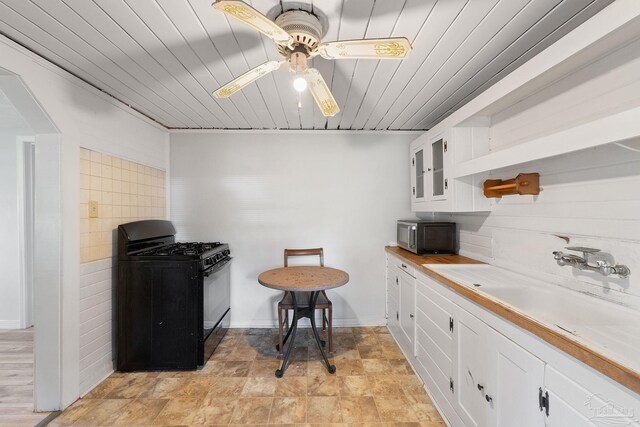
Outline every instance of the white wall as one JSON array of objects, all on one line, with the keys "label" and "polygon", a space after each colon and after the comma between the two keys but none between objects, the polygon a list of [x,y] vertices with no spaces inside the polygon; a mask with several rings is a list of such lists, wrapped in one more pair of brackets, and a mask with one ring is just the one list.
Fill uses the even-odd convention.
[{"label": "white wall", "polygon": [[5,244],[0,245],[0,273],[3,277],[0,281],[0,329],[20,328],[21,287],[21,264],[19,246],[20,248],[20,226],[18,206],[18,164],[16,132],[4,131],[0,130],[0,234]]},{"label": "white wall", "polygon": [[[62,205],[63,212],[62,283],[61,316],[62,359],[60,369],[63,375],[62,394],[62,407],[67,406],[80,395],[80,272],[79,184],[79,147],[84,147],[159,168],[168,170],[168,134],[165,129],[140,115],[125,105],[98,91],[62,70],[34,55],[4,37],[0,37],[0,55],[3,68],[20,76],[60,130],[62,143],[61,165]],[[38,326],[36,312],[36,331]]]},{"label": "white wall", "polygon": [[385,325],[384,245],[395,240],[395,220],[411,215],[409,209],[408,143],[416,135],[382,134],[271,132],[221,133],[206,134],[171,134],[171,217],[182,240],[217,240],[229,243],[232,251],[232,325],[236,327],[276,326],[276,304],[282,294],[257,284],[257,276],[262,271],[283,265],[283,248],[324,247],[326,264],[349,272],[350,281],[346,286],[328,292],[334,306],[334,324],[339,325]]},{"label": "white wall", "polygon": [[[640,309],[640,152],[633,152],[614,145],[609,145],[523,165],[519,167],[492,174],[498,178],[511,178],[521,172],[539,172],[542,190],[539,196],[507,196],[493,202],[491,213],[437,215],[457,221],[460,229],[460,253],[511,269],[523,272],[566,286],[629,305]],[[564,250],[564,246],[584,246],[598,248],[611,253],[617,262],[631,267],[631,275],[625,279],[558,266],[553,258],[552,250]],[[640,141],[627,143],[640,150]],[[570,237],[569,244],[557,236]]]}]

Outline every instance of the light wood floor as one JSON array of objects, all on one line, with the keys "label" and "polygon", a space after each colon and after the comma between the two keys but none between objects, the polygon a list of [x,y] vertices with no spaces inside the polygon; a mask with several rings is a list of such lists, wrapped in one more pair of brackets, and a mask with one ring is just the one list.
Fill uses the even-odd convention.
[{"label": "light wood floor", "polygon": [[33,414],[33,391],[34,361],[33,328],[22,330],[0,330],[0,426],[27,426],[32,427],[46,417],[48,413]]},{"label": "light wood floor", "polygon": [[386,328],[335,328],[334,333],[334,362],[338,371],[330,376],[320,362],[320,355],[308,330],[299,331],[294,359],[283,378],[277,379],[273,374],[280,364],[275,349],[278,331],[266,329],[231,330],[203,369],[189,372],[158,372],[114,373],[83,398],[74,403],[52,422],[52,426],[119,426],[168,425],[174,426],[231,425],[307,425],[342,426],[363,425],[381,427],[445,427],[442,419]]}]

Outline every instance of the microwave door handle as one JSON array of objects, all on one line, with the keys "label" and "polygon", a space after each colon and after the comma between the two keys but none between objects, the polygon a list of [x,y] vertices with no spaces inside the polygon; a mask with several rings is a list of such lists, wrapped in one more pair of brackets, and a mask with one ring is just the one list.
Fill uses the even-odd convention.
[{"label": "microwave door handle", "polygon": [[416,227],[410,227],[409,232],[409,247],[413,249],[414,248],[416,247],[416,236],[417,232]]}]

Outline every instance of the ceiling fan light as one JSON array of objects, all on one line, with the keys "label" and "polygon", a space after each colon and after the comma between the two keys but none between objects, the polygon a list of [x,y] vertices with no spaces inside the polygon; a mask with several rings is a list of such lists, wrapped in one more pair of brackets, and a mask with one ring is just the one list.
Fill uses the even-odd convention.
[{"label": "ceiling fan light", "polygon": [[307,87],[307,82],[305,78],[301,77],[296,77],[293,82],[293,86],[296,91],[301,92],[305,91]]}]

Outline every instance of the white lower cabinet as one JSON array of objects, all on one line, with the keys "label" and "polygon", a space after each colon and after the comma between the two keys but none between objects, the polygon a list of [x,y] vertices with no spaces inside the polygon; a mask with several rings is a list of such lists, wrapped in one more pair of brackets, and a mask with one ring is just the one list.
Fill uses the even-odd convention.
[{"label": "white lower cabinet", "polygon": [[400,329],[403,336],[403,340],[406,344],[405,353],[408,355],[414,355],[415,325],[415,278],[411,276],[403,270],[398,270],[398,276],[400,297],[399,304],[400,305],[399,316]]},{"label": "white lower cabinet", "polygon": [[[489,385],[493,371],[486,343],[488,334],[487,325],[460,307],[456,307],[455,315],[456,319],[455,326],[454,383],[454,407],[463,421],[465,426],[474,427],[479,427],[488,425],[489,408],[492,403],[489,399]],[[487,397],[485,402],[485,392]]]},{"label": "white lower cabinet", "polygon": [[488,326],[488,336],[486,342],[492,371],[491,378],[485,389],[485,400],[489,400],[489,409],[488,426],[505,427],[545,426],[545,415],[539,406],[539,394],[544,382],[545,363],[543,361],[493,329]]},{"label": "white lower cabinet", "polygon": [[387,264],[387,314],[388,328],[390,329],[391,333],[397,336],[400,332],[399,319],[399,281],[396,267],[391,264]]},{"label": "white lower cabinet", "polygon": [[[590,427],[612,425],[640,427],[640,396],[603,376],[548,344],[532,336],[457,294],[447,287],[415,270],[415,279],[404,270],[388,262],[387,282],[389,299],[389,329],[409,357],[409,361],[421,378],[438,408],[452,427]],[[621,420],[625,424],[611,424]],[[398,295],[397,302],[391,295]],[[396,309],[397,318],[392,318]]]},{"label": "white lower cabinet", "polygon": [[387,259],[387,288],[388,304],[387,311],[389,328],[400,345],[405,354],[409,356],[414,356],[415,326],[415,286],[414,269],[408,266],[397,258],[389,256]]},{"label": "white lower cabinet", "polygon": [[465,426],[525,427],[544,426],[544,415],[538,408],[538,391],[544,380],[544,363],[539,359],[487,325],[482,321],[458,306],[456,328],[457,353],[454,360],[457,389],[455,396],[455,406]]},{"label": "white lower cabinet", "polygon": [[419,275],[416,279],[416,354],[414,366],[427,387],[440,403],[440,409],[448,420],[458,420],[453,425],[461,425],[459,418],[452,405],[454,392],[453,379],[454,333],[453,320],[455,305],[439,293],[423,279],[431,280]]},{"label": "white lower cabinet", "polygon": [[574,365],[557,367],[547,364],[545,368],[545,397],[548,392],[549,414],[546,418],[546,427],[608,427],[613,426],[640,427],[640,396],[623,393],[608,379],[594,374],[580,365]]}]

